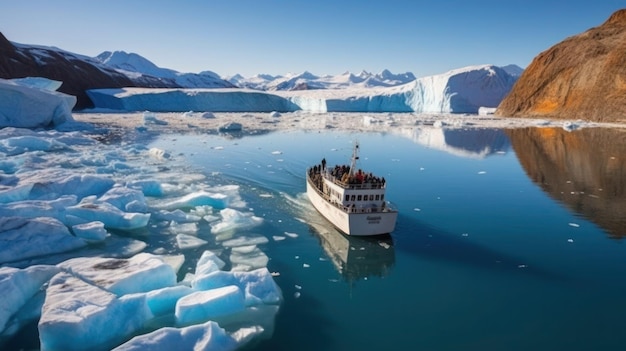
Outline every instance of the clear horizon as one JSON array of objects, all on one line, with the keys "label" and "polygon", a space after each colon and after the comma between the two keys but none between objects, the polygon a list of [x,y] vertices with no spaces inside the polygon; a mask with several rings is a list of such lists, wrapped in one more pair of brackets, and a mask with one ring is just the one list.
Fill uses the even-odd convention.
[{"label": "clear horizon", "polygon": [[21,44],[52,46],[82,55],[95,56],[104,51],[120,50],[139,54],[161,67],[184,72],[212,71],[224,77],[239,74],[248,77],[258,74],[281,75],[308,71],[317,75],[336,75],[348,71],[357,73],[363,70],[376,73],[388,68],[393,73],[411,72],[417,77],[438,74],[461,67],[485,64],[505,65],[514,64],[524,68],[541,52],[569,37],[600,25],[613,13],[625,6],[614,0],[601,0],[594,3],[575,1],[564,4],[559,1],[509,1],[506,6],[494,0],[484,0],[469,2],[453,0],[435,3],[393,0],[384,4],[358,2],[353,0],[337,3],[324,0],[312,3],[282,1],[262,2],[247,0],[232,2],[189,1],[176,4],[163,0],[148,3],[112,1],[106,3],[66,0],[52,1],[8,2],[0,14],[1,31],[8,40]]}]

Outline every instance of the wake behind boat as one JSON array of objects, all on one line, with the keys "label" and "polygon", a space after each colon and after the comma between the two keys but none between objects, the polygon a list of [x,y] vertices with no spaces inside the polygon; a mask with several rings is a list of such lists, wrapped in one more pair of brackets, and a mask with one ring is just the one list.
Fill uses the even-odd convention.
[{"label": "wake behind boat", "polygon": [[307,170],[307,195],[316,209],[339,230],[347,235],[364,236],[387,234],[394,230],[398,213],[385,198],[386,183],[385,179],[356,169],[356,163],[358,156],[359,144],[355,143],[350,165],[339,165],[332,167],[327,167],[325,159],[318,165],[312,167]]}]

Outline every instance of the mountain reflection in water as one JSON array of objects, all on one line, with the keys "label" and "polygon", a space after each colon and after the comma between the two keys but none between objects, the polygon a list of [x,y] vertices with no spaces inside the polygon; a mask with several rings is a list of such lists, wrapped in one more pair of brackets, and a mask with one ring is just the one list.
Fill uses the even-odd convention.
[{"label": "mountain reflection in water", "polygon": [[626,131],[617,129],[587,128],[570,132],[560,128],[526,128],[506,130],[520,163],[532,181],[539,185],[551,197],[563,203],[574,211],[594,222],[603,228],[614,238],[626,237]]}]

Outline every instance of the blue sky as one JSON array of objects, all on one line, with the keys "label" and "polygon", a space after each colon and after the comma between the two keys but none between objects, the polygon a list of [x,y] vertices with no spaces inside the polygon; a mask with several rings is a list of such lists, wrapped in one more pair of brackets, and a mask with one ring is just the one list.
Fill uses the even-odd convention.
[{"label": "blue sky", "polygon": [[411,71],[418,77],[435,74],[470,65],[486,64],[527,66],[536,55],[566,38],[601,24],[615,11],[626,6],[623,1],[611,0],[581,1],[543,0],[510,1],[480,0],[403,1],[323,0],[312,1],[286,0],[190,0],[184,1],[162,0],[140,1],[29,0],[25,1],[5,1],[0,12],[0,30],[11,42],[52,46],[84,55],[95,56],[103,51],[121,50],[138,53],[160,66],[186,72],[213,71],[223,76],[239,73],[247,77],[258,73],[277,74],[309,72],[320,75],[388,69],[395,73]]}]

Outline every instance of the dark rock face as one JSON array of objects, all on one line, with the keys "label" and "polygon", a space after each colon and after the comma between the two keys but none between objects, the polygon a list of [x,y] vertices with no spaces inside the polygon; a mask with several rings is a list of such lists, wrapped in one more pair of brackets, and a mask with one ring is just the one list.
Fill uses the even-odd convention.
[{"label": "dark rock face", "polygon": [[141,81],[134,81],[122,74],[106,66],[91,62],[89,58],[60,50],[55,50],[50,48],[30,47],[12,44],[0,32],[0,78],[8,79],[34,76],[43,77],[64,82],[58,91],[78,97],[75,109],[93,108],[93,104],[84,91],[89,89],[102,88],[139,87],[160,87],[165,88],[178,86],[173,83],[156,78],[143,76]]},{"label": "dark rock face", "polygon": [[538,55],[524,71],[510,93],[500,104],[496,112],[499,116],[544,118],[580,119],[603,122],[626,122],[626,8],[616,12],[603,24],[578,35],[570,37]]}]

